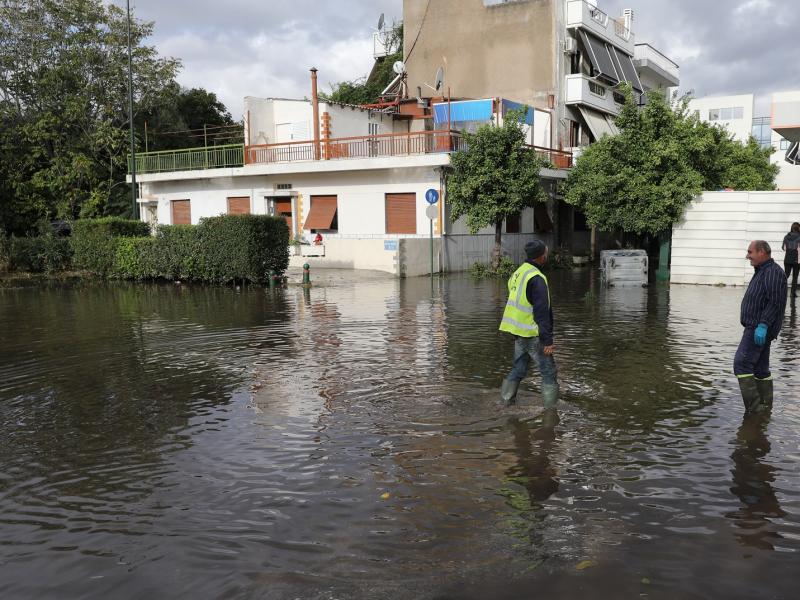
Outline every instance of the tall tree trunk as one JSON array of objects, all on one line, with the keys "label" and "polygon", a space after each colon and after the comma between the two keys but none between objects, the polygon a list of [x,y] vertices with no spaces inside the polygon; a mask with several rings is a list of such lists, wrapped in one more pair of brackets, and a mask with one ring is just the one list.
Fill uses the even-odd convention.
[{"label": "tall tree trunk", "polygon": [[491,266],[493,270],[498,270],[502,253],[501,243],[502,235],[502,221],[495,224],[495,242],[494,247],[492,253],[491,262]]}]

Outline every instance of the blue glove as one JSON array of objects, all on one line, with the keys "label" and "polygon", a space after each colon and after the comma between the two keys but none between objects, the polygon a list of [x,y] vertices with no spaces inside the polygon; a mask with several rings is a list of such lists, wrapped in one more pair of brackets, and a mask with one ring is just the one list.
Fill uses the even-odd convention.
[{"label": "blue glove", "polygon": [[763,346],[766,342],[768,329],[766,324],[760,323],[755,330],[754,334],[754,338],[755,344],[759,346]]}]

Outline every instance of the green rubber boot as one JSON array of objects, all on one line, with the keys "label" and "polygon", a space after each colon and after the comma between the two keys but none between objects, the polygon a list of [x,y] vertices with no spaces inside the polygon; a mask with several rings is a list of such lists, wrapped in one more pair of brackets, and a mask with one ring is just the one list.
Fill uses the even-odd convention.
[{"label": "green rubber boot", "polygon": [[754,378],[759,396],[760,400],[760,405],[758,408],[764,411],[768,411],[772,408],[773,402],[773,381],[771,378],[767,379],[762,379]]},{"label": "green rubber boot", "polygon": [[506,403],[509,406],[516,404],[516,395],[521,381],[505,379],[503,382],[501,390],[501,397]]},{"label": "green rubber boot", "polygon": [[761,399],[756,379],[751,376],[738,379],[740,387],[742,398],[746,413],[754,412],[758,412]]},{"label": "green rubber boot", "polygon": [[559,392],[559,387],[557,383],[555,384],[542,384],[541,389],[541,393],[545,409],[554,408],[558,402]]}]

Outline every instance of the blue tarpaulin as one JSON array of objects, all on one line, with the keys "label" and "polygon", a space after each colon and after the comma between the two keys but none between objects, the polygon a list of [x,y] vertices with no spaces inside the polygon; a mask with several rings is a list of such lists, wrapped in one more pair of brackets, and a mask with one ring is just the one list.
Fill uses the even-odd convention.
[{"label": "blue tarpaulin", "polygon": [[457,101],[449,103],[450,117],[448,120],[448,103],[433,104],[434,120],[434,124],[445,124],[449,121],[454,122],[477,121],[488,121],[492,119],[493,113],[493,99],[484,99],[480,100]]},{"label": "blue tarpaulin", "polygon": [[[511,110],[523,108],[525,105],[507,100],[503,99],[502,102],[502,114],[504,117],[508,110]],[[525,123],[532,126],[534,122],[534,110],[532,107],[528,106],[527,114],[525,119]]]}]

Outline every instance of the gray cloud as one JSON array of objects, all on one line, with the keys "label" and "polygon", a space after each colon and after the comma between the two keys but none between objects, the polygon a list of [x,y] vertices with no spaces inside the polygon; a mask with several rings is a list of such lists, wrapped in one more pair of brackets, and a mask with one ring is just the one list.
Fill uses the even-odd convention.
[{"label": "gray cloud", "polygon": [[[381,11],[389,22],[402,18],[402,0],[338,0],[332,3],[320,0],[265,0],[259,3],[248,0],[165,2],[161,0],[135,0],[133,6],[137,18],[155,21],[155,35],[150,41],[165,55],[182,59],[184,67],[178,81],[186,86],[201,86],[218,94],[232,113],[239,117],[244,95],[301,97],[309,95],[308,68],[318,66],[323,89],[330,83],[362,77],[372,65],[372,32]],[[650,43],[681,65],[682,90],[694,89],[697,95],[756,93],[761,108],[767,95],[775,91],[800,88],[800,69],[794,59],[796,34],[800,29],[800,11],[794,10],[794,0],[598,0],[599,7],[613,17],[621,15],[623,7],[634,8],[634,31],[638,40]]]}]

